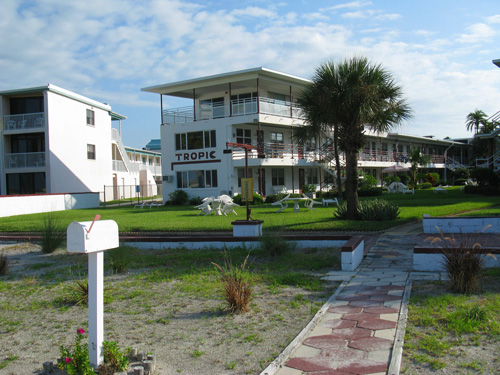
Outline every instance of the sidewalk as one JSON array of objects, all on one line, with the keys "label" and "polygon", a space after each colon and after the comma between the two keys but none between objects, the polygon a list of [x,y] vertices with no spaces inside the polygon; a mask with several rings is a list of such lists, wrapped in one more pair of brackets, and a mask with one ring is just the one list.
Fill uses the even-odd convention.
[{"label": "sidewalk", "polygon": [[381,235],[355,272],[346,272],[338,271],[329,273],[325,279],[329,280],[342,281],[341,285],[308,327],[292,343],[281,356],[288,356],[280,366],[279,359],[269,366],[262,374],[291,375],[346,375],[369,374],[373,375],[398,374],[400,365],[408,301],[412,281],[421,279],[438,280],[443,277],[440,273],[412,272],[412,259],[413,249],[421,229],[421,223],[402,226]]}]

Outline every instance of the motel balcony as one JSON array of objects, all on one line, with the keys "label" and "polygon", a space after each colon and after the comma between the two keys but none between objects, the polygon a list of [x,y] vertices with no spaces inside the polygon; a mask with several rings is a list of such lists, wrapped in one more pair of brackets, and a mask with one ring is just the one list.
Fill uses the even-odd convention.
[{"label": "motel balcony", "polygon": [[5,154],[5,169],[31,168],[36,167],[45,167],[45,152],[34,152],[32,153],[13,153]]},{"label": "motel balcony", "polygon": [[[259,158],[264,159],[303,159],[307,162],[329,162],[334,163],[333,147],[327,147],[320,150],[306,147],[295,144],[291,144],[271,143],[265,142],[258,145],[253,145],[253,149],[249,150],[248,155],[249,159]],[[370,164],[374,166],[383,166],[387,163],[391,164],[398,163],[404,164],[409,163],[409,154],[402,152],[394,152],[375,150],[363,150],[359,152],[358,162]],[[443,155],[429,154],[432,165],[445,164],[445,158]],[[245,159],[245,152],[241,149],[235,148],[232,153],[233,160]],[[345,154],[341,152],[339,156],[341,164],[345,166]]]},{"label": "motel balcony", "polygon": [[196,121],[256,114],[264,114],[290,118],[294,118],[303,119],[302,111],[298,105],[291,102],[262,97],[258,98],[254,98],[231,100],[229,104],[217,103],[210,105],[203,105],[194,109],[192,106],[177,108],[163,111],[163,124],[177,124],[188,123]]},{"label": "motel balcony", "polygon": [[0,125],[4,132],[9,132],[22,130],[41,129],[45,129],[45,125],[44,112],[38,113],[21,114],[13,115],[5,115],[1,117],[2,124]]},{"label": "motel balcony", "polygon": [[125,164],[122,160],[112,160],[112,168],[113,172],[132,172],[139,173],[140,170],[148,170],[155,176],[161,176],[161,165],[147,165],[140,163],[129,161],[129,171]]}]

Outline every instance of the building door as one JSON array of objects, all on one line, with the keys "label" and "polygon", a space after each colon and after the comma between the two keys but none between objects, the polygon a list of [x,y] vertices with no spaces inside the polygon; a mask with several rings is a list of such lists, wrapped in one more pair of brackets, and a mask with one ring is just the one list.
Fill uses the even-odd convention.
[{"label": "building door", "polygon": [[299,169],[299,193],[302,193],[302,188],[305,183],[305,176],[304,169],[300,168],[302,169]]}]

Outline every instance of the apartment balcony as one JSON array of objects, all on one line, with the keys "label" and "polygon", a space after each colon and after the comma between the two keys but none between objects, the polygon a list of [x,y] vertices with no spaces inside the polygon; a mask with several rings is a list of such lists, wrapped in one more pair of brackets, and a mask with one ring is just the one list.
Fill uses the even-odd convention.
[{"label": "apartment balcony", "polygon": [[203,120],[209,120],[219,118],[242,116],[254,114],[266,114],[290,118],[298,118],[303,119],[302,111],[297,104],[285,101],[261,97],[259,98],[254,98],[231,100],[229,104],[221,104],[215,103],[211,105],[203,105],[195,110],[191,107],[184,107],[163,111],[163,124],[180,124]]},{"label": "apartment balcony", "polygon": [[11,115],[5,115],[1,117],[2,123],[2,127],[4,131],[16,131],[20,130],[41,129],[45,129],[45,125],[44,112],[38,113],[23,114]]},{"label": "apartment balcony", "polygon": [[34,152],[32,153],[17,153],[5,154],[5,169],[31,168],[36,167],[45,167],[45,152]]},{"label": "apartment balcony", "polygon": [[154,176],[161,176],[161,165],[145,165],[141,163],[130,161],[129,164],[130,169],[128,170],[122,160],[112,160],[112,166],[113,172],[124,172],[139,173],[140,170],[150,170]]},{"label": "apartment balcony", "polygon": [[[410,154],[405,152],[396,152],[390,151],[372,150],[365,149],[360,151],[358,160],[361,161],[388,162],[395,162],[393,163],[401,162],[405,163],[409,162]],[[424,154],[430,157],[432,164],[444,164],[445,160],[444,155],[428,154]]]}]

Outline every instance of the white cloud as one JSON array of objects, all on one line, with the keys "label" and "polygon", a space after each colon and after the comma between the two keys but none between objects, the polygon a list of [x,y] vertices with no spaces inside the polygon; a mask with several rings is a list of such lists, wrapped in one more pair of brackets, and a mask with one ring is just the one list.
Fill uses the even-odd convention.
[{"label": "white cloud", "polygon": [[486,18],[486,22],[491,23],[495,23],[493,24],[500,23],[500,14],[496,14],[498,15],[491,16]]},{"label": "white cloud", "polygon": [[459,42],[464,43],[474,43],[483,42],[488,39],[496,35],[495,30],[490,26],[483,23],[479,23],[468,26],[466,30],[470,32],[466,34],[462,34],[458,39]]},{"label": "white cloud", "polygon": [[323,8],[322,11],[344,9],[362,8],[374,4],[370,1],[352,1],[354,2],[349,2],[326,8]]},{"label": "white cloud", "polygon": [[276,17],[276,13],[272,11],[266,9],[254,7],[248,7],[244,9],[237,9],[231,12],[232,15],[237,16],[243,16],[259,18],[261,17],[272,18]]}]

